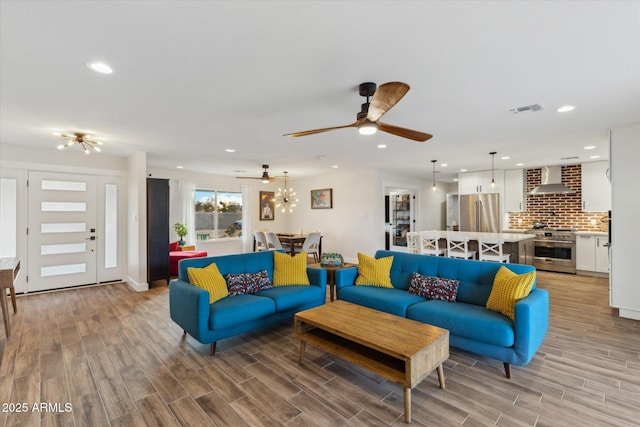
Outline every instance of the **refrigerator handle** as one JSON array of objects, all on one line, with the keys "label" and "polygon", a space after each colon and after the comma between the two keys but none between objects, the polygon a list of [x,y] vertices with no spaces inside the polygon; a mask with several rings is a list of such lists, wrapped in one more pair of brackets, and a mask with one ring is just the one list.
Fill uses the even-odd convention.
[{"label": "refrigerator handle", "polygon": [[482,221],[481,223],[482,217],[482,201],[478,199],[477,203],[476,216],[476,231],[482,231]]}]

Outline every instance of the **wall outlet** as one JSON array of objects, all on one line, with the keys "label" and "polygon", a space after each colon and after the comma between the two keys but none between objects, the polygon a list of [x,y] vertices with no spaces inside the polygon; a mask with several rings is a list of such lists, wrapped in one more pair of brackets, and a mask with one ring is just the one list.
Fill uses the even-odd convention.
[{"label": "wall outlet", "polygon": [[592,226],[596,226],[597,224],[597,220],[595,219],[591,219],[590,223]]},{"label": "wall outlet", "polygon": [[518,222],[517,220],[518,225],[521,225],[523,222],[522,218],[518,218]]}]

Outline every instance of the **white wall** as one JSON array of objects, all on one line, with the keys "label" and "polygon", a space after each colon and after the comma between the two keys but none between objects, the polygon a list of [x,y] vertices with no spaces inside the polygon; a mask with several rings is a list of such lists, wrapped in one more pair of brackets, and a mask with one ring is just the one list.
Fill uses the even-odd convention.
[{"label": "white wall", "polygon": [[637,221],[640,216],[640,198],[638,194],[638,185],[640,179],[640,123],[628,126],[612,129],[610,152],[612,195],[612,229],[611,264],[610,280],[611,306],[619,308],[619,316],[640,320],[640,283],[638,279],[637,248],[640,241],[640,228]]},{"label": "white wall", "polygon": [[127,225],[128,230],[127,239],[127,282],[131,287],[137,291],[149,290],[149,285],[147,282],[147,247],[145,242],[147,241],[146,200],[146,153],[142,152],[136,152],[128,157],[128,195],[127,214],[128,212]]}]

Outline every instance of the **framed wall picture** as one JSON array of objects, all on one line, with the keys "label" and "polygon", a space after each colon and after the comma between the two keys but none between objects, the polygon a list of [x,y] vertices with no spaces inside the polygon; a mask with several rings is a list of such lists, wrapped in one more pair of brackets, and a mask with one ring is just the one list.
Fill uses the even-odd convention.
[{"label": "framed wall picture", "polygon": [[260,191],[260,204],[259,202],[260,210],[260,220],[274,220],[275,212],[275,193],[267,191]]},{"label": "framed wall picture", "polygon": [[330,209],[333,207],[332,200],[332,189],[321,189],[317,190],[311,190],[311,209]]}]

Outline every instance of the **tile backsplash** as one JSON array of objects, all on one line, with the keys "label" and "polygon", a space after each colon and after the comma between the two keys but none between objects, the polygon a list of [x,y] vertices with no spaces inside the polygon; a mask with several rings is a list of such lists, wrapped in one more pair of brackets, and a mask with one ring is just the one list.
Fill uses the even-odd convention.
[{"label": "tile backsplash", "polygon": [[[576,191],[574,194],[528,195],[530,191],[541,183],[542,169],[532,169],[526,170],[525,192],[526,202],[526,211],[519,213],[509,213],[509,229],[522,230],[530,229],[533,222],[545,222],[549,228],[573,228],[579,231],[600,231],[600,220],[608,212],[582,212],[581,185],[581,164],[573,165],[562,166],[562,183]],[[591,224],[595,219],[595,225]]]}]

